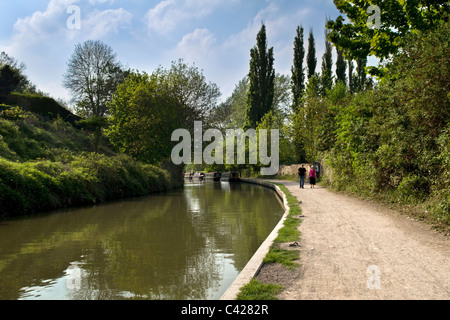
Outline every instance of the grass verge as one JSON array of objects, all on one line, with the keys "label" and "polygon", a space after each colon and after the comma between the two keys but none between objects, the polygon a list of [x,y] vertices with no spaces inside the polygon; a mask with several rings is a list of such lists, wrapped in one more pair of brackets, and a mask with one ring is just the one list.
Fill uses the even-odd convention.
[{"label": "grass verge", "polygon": [[299,258],[299,253],[298,251],[282,249],[275,245],[270,248],[270,249],[263,261],[265,263],[279,263],[291,270],[293,270],[300,265],[298,263],[297,261]]},{"label": "grass verge", "polygon": [[272,284],[266,284],[261,282],[254,278],[248,283],[248,284],[241,288],[241,290],[237,297],[237,300],[277,300],[276,295],[280,293],[283,289],[282,285]]},{"label": "grass verge", "polygon": [[298,227],[302,221],[298,218],[301,216],[301,209],[299,206],[299,202],[297,198],[291,194],[289,190],[284,185],[278,184],[277,185],[283,192],[286,196],[287,201],[289,208],[289,213],[284,223],[284,226],[279,230],[277,238],[275,239],[275,243],[283,243],[295,241],[298,241],[300,236],[300,230],[299,232]]}]

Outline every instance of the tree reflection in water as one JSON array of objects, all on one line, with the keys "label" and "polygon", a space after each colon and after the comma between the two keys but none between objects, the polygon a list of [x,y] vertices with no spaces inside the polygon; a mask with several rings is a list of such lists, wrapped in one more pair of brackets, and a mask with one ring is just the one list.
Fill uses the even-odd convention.
[{"label": "tree reflection in water", "polygon": [[0,299],[92,299],[101,300],[124,299],[218,299],[242,269],[282,216],[283,211],[273,191],[252,185],[215,182],[186,184],[185,188],[179,191],[85,208],[73,209],[21,220],[1,222],[0,227]]}]

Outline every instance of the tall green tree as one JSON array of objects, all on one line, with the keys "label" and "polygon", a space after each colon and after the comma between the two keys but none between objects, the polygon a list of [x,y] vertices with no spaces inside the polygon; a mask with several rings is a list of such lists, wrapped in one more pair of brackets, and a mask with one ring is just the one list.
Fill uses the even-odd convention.
[{"label": "tall green tree", "polygon": [[313,32],[311,28],[310,30],[308,40],[307,64],[307,72],[308,80],[315,74],[317,62],[315,46],[315,42]]},{"label": "tall green tree", "polygon": [[[303,146],[303,152],[301,161],[313,162],[317,160],[320,146],[319,144],[320,124],[328,107],[328,100],[320,98],[319,96],[308,96],[305,104],[294,116],[293,122],[294,138],[294,144]],[[314,79],[311,84],[315,85],[318,84],[319,80],[316,75],[310,78]]]},{"label": "tall green tree", "polygon": [[172,62],[170,69],[159,67],[152,75],[157,82],[158,87],[165,90],[177,99],[178,103],[182,106],[181,114],[188,129],[193,129],[194,121],[206,121],[216,106],[221,95],[219,87],[214,83],[208,82],[201,69],[195,66],[195,64],[191,65],[186,64],[182,59]]},{"label": "tall green tree", "polygon": [[325,51],[322,58],[321,79],[321,96],[325,96],[327,92],[327,90],[331,90],[333,84],[332,73],[332,68],[333,64],[332,59],[332,46],[330,42],[327,37],[328,32],[326,30],[325,33]]},{"label": "tall green tree", "polygon": [[274,88],[273,109],[274,113],[278,112],[282,115],[286,117],[290,113],[292,104],[291,80],[289,76],[277,73],[274,80]]},{"label": "tall green tree", "polygon": [[343,81],[339,80],[334,83],[334,84],[331,90],[329,90],[326,98],[322,101],[325,105],[324,112],[322,116],[321,120],[318,125],[318,135],[317,139],[318,147],[319,152],[326,152],[332,149],[336,142],[336,117],[344,104],[347,98],[348,94],[348,89],[346,85]]},{"label": "tall green tree", "polygon": [[349,81],[348,79],[349,85],[348,83],[350,93],[353,93],[357,91],[358,87],[358,78],[356,74],[354,72],[354,64],[353,60],[349,59],[348,62],[348,75]]},{"label": "tall green tree", "polygon": [[257,124],[265,114],[273,109],[274,89],[275,73],[274,66],[273,47],[268,49],[265,24],[263,24],[257,36],[257,43],[250,53],[251,58],[250,62],[249,81],[249,90],[247,95],[245,124],[244,127],[249,128],[256,128]]},{"label": "tall green tree", "polygon": [[[449,12],[450,6],[448,0],[400,0],[386,0],[382,1],[374,0],[365,1],[353,0],[334,0],[335,7],[345,16],[340,15],[334,20],[327,21],[327,27],[330,31],[329,38],[336,46],[343,50],[346,56],[353,59],[364,58],[372,54],[382,60],[389,58],[403,46],[401,39],[405,38],[408,34],[436,28],[442,23],[444,15]],[[372,74],[382,74],[382,68],[372,68]],[[376,23],[372,23],[374,19]]]},{"label": "tall green tree", "polygon": [[364,90],[366,86],[366,81],[367,77],[365,68],[367,64],[367,58],[360,58],[358,59],[357,60],[357,89],[360,90]]},{"label": "tall green tree", "polygon": [[295,155],[299,162],[312,161],[317,160],[318,150],[318,126],[324,110],[324,105],[320,97],[321,79],[318,74],[314,74],[308,81],[305,92],[305,101],[301,108],[298,108],[297,112],[292,115],[292,124],[293,136]]},{"label": "tall green tree", "polygon": [[[246,102],[249,89],[249,77],[245,76],[242,80],[239,81],[230,97],[222,104],[214,109],[214,118],[217,120],[218,126],[213,126],[219,128],[233,128],[235,129],[244,127],[245,122]],[[292,104],[291,99],[291,86],[290,79],[288,76],[277,73],[274,80],[274,86],[273,109],[276,113],[279,111],[282,115],[288,114]]]},{"label": "tall green tree", "polygon": [[337,49],[337,53],[336,70],[336,82],[341,81],[342,83],[346,85],[347,83],[347,79],[346,72],[347,64],[344,57],[342,50],[341,51],[338,47]]},{"label": "tall green tree", "polygon": [[162,162],[169,159],[174,144],[171,140],[171,135],[173,131],[184,126],[184,119],[182,119],[182,107],[177,99],[167,90],[158,86],[156,78],[143,73],[134,72],[128,76],[124,83],[118,86],[117,90],[112,100],[108,105],[110,112],[109,121],[110,125],[106,130],[106,134],[112,143],[120,151],[146,163],[158,165]]},{"label": "tall green tree", "polygon": [[296,32],[296,36],[294,42],[294,56],[293,65],[291,69],[292,77],[291,75],[292,91],[293,99],[292,108],[294,112],[297,109],[301,102],[305,89],[305,69],[303,65],[305,56],[304,39],[304,30],[302,26],[298,26]]},{"label": "tall green tree", "polygon": [[247,75],[241,80],[239,81],[234,90],[230,98],[231,102],[230,128],[242,128],[245,123],[246,104],[249,88],[249,79]]}]

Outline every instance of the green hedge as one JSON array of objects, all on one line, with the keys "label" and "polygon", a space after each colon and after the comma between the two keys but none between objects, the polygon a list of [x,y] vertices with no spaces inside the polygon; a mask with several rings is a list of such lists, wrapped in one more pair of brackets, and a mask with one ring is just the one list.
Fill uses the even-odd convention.
[{"label": "green hedge", "polygon": [[11,105],[18,106],[27,111],[29,111],[51,119],[55,119],[59,116],[65,121],[69,122],[73,124],[77,121],[82,119],[63,107],[56,101],[52,98],[38,95],[23,94],[17,93],[11,93],[7,98],[7,104]]},{"label": "green hedge", "polygon": [[139,163],[124,155],[112,157],[94,153],[84,153],[74,157],[70,163],[54,162],[44,160],[22,163],[13,162],[0,158],[0,217],[15,217],[70,206],[95,204],[104,201],[128,197],[144,195],[169,190],[172,186],[171,178],[167,172],[154,166]]}]

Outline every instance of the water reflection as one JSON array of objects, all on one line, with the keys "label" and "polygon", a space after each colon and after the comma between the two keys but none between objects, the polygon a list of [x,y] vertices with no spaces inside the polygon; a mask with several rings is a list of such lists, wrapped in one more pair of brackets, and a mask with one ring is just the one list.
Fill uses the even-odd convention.
[{"label": "water reflection", "polygon": [[194,183],[186,185],[184,189],[176,192],[56,213],[24,220],[0,222],[0,299],[204,299],[218,299],[228,287],[281,217],[282,209],[272,191],[252,185],[221,183]]}]

